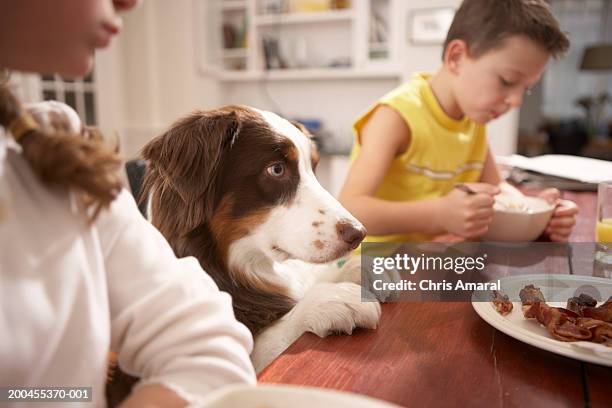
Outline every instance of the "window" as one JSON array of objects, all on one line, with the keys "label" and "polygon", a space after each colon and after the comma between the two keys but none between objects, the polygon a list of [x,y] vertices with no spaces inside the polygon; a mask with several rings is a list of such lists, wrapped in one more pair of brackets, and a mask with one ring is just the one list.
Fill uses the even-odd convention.
[{"label": "window", "polygon": [[57,75],[42,75],[40,84],[43,100],[55,100],[66,103],[75,109],[84,123],[89,126],[93,126],[97,125],[96,105],[96,85],[93,70],[89,75],[82,79],[78,80],[71,80],[63,79]]},{"label": "window", "polygon": [[611,0],[556,0],[551,3],[553,12],[559,21],[562,29],[570,34],[571,45],[567,55],[557,60],[552,60],[543,79],[544,93],[543,111],[546,116],[552,118],[558,118],[579,117],[583,115],[582,109],[575,102],[579,97],[597,95],[604,91],[612,92],[612,85],[609,81],[610,72],[579,71],[580,62],[586,47],[594,44],[612,41],[612,32],[608,27],[608,22],[612,21],[612,8],[610,4]]}]

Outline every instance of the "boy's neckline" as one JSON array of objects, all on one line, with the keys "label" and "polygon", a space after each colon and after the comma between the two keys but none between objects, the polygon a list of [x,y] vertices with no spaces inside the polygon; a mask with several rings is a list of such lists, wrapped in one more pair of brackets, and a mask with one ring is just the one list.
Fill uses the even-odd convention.
[{"label": "boy's neckline", "polygon": [[429,73],[417,73],[418,77],[425,82],[424,86],[422,87],[423,95],[425,101],[432,111],[437,121],[446,128],[453,130],[464,130],[471,122],[465,114],[459,119],[455,119],[448,114],[441,105],[439,97],[435,94],[434,86],[432,86],[433,75]]}]

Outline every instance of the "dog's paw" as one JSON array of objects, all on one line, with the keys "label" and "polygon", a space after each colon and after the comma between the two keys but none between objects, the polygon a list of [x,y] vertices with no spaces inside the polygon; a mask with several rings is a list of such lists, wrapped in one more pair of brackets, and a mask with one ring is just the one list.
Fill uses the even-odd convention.
[{"label": "dog's paw", "polygon": [[347,258],[345,263],[340,268],[339,282],[350,282],[358,284],[362,283],[361,282],[361,260],[360,256],[351,255]]},{"label": "dog's paw", "polygon": [[339,281],[344,282],[351,282],[359,284],[368,292],[369,298],[376,299],[381,302],[389,301],[396,294],[389,290],[380,290],[374,291],[373,286],[374,280],[380,280],[388,283],[401,281],[401,274],[394,268],[390,269],[386,269],[381,273],[374,273],[373,268],[373,262],[370,257],[364,256],[366,260],[366,264],[362,269],[362,257],[358,256],[350,256],[343,265],[340,271],[340,277]]},{"label": "dog's paw", "polygon": [[295,317],[302,322],[304,331],[313,332],[322,338],[331,333],[344,333],[351,334],[355,327],[373,329],[377,327],[381,312],[380,303],[361,300],[361,287],[353,283],[342,282],[330,284],[321,284],[313,286],[294,308]]}]

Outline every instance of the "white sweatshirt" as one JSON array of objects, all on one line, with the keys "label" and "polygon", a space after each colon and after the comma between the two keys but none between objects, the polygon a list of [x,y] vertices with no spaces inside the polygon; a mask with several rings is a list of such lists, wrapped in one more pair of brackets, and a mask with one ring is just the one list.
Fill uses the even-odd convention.
[{"label": "white sweatshirt", "polygon": [[29,387],[70,386],[93,387],[93,403],[83,403],[88,407],[105,405],[104,392],[108,350],[118,352],[120,366],[125,372],[143,378],[143,382],[163,384],[194,401],[214,389],[233,383],[256,383],[255,375],[249,357],[253,341],[246,327],[235,320],[229,295],[220,291],[194,258],[177,259],[161,234],[141,216],[130,193],[123,191],[109,210],[101,215],[92,227],[88,227],[83,217],[76,214],[70,196],[43,186],[20,155],[20,147],[0,129],[0,387],[16,386]]}]

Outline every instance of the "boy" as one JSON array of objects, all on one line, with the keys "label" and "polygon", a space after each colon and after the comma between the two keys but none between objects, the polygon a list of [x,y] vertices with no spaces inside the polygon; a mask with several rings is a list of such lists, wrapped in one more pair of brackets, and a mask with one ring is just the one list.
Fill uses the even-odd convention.
[{"label": "boy", "polygon": [[[545,0],[465,0],[457,11],[444,44],[443,65],[435,75],[416,74],[411,81],[387,94],[354,124],[356,143],[352,155],[353,163],[339,199],[366,227],[371,235],[365,241],[426,241],[450,233],[452,240],[477,238],[485,233],[492,218],[494,197],[502,189],[514,194],[521,194],[502,181],[486,140],[485,124],[521,104],[524,95],[540,78],[550,57],[562,55],[569,48],[569,40],[560,29]],[[552,241],[568,241],[578,209],[574,203],[559,199],[559,191],[551,189],[540,194],[550,201],[558,201],[558,206],[545,232]],[[468,185],[468,190],[453,188],[459,183]]]}]

